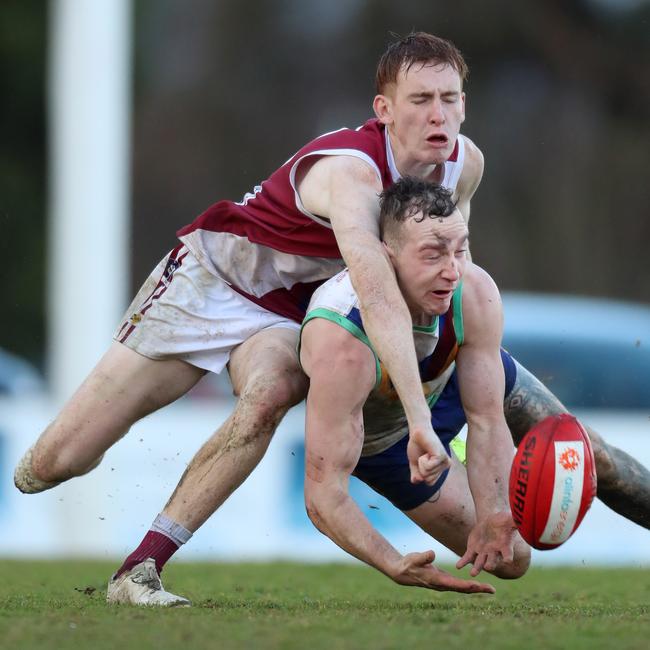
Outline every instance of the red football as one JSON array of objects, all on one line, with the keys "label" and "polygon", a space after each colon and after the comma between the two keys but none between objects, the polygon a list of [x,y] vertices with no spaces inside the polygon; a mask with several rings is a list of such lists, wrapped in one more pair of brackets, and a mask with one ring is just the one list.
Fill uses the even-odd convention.
[{"label": "red football", "polygon": [[589,508],[596,493],[596,477],[593,451],[588,435],[576,418],[567,414],[548,417],[533,427],[522,439],[512,464],[509,485],[509,498],[513,518],[522,537],[534,548],[544,550],[556,548],[565,542],[577,529]]}]

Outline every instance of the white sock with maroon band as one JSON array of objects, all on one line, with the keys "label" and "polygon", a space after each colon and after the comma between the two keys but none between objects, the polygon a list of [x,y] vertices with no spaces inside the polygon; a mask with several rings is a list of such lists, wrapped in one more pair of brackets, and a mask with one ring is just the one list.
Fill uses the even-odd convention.
[{"label": "white sock with maroon band", "polygon": [[156,565],[156,569],[160,575],[165,564],[178,549],[192,537],[192,532],[175,522],[161,512],[156,518],[137,549],[127,557],[120,569],[115,574],[114,578],[131,569],[138,564],[149,558],[154,558]]},{"label": "white sock with maroon band", "polygon": [[194,534],[162,513],[160,513],[153,522],[150,530],[159,532],[171,539],[179,547],[188,542],[192,536]]}]

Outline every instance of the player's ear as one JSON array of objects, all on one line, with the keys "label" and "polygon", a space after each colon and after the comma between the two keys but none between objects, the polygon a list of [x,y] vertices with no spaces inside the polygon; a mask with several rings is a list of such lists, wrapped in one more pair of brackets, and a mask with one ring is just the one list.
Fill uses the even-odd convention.
[{"label": "player's ear", "polygon": [[395,252],[391,246],[384,241],[382,241],[382,244],[391,262],[394,263],[395,259]]},{"label": "player's ear", "polygon": [[373,101],[373,109],[377,117],[383,124],[387,125],[392,124],[393,120],[392,113],[392,104],[391,100],[387,95],[376,95]]},{"label": "player's ear", "polygon": [[465,110],[466,96],[464,92],[462,92],[460,97],[462,110],[461,117],[461,122],[462,124],[465,120]]}]

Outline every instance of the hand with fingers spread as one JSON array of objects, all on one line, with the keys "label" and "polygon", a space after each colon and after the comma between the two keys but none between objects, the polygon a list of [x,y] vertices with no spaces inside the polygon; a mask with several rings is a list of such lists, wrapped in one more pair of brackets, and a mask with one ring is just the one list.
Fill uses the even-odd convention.
[{"label": "hand with fingers spread", "polygon": [[428,485],[433,485],[450,465],[450,460],[443,445],[438,437],[431,429],[415,428],[410,434],[407,450],[412,483],[424,483]]},{"label": "hand with fingers spread", "polygon": [[518,533],[510,512],[497,512],[486,517],[476,523],[469,535],[466,552],[455,565],[459,569],[469,564],[473,565],[470,575],[475,578],[482,570],[493,571],[503,564],[512,564],[514,557],[514,544]]},{"label": "hand with fingers spread", "polygon": [[452,591],[462,593],[495,593],[494,587],[489,584],[458,578],[434,566],[435,553],[432,550],[420,553],[411,553],[401,558],[391,577],[396,583],[407,586],[417,586],[438,591]]}]

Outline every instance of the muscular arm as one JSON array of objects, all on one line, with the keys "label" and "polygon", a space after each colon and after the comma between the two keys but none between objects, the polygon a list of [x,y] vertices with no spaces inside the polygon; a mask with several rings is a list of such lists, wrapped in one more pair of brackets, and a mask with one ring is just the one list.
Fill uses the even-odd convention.
[{"label": "muscular arm", "polygon": [[310,379],[310,388],[307,399],[305,455],[306,472],[305,481],[305,497],[308,514],[317,528],[350,554],[374,566],[387,575],[399,554],[385,539],[376,533],[348,494],[348,480],[360,456],[363,440],[363,420],[362,407],[374,384],[374,358],[369,348],[349,334],[341,327],[326,320],[316,319],[307,324],[303,331],[301,345],[301,362]]},{"label": "muscular arm", "polygon": [[349,156],[327,156],[320,159],[298,179],[298,187],[302,202],[308,210],[331,221],[344,261],[350,270],[351,280],[360,302],[364,327],[378,354],[389,373],[404,407],[412,443],[409,451],[412,479],[432,484],[449,463],[443,448],[431,428],[429,407],[423,395],[411,330],[412,320],[397,284],[392,266],[379,239],[379,195],[383,189],[375,171],[365,162]]},{"label": "muscular arm", "polygon": [[500,559],[512,561],[515,526],[511,517],[508,499],[508,477],[514,449],[503,411],[504,375],[500,354],[500,346],[502,331],[502,310],[498,290],[489,276],[475,265],[468,265],[463,292],[463,310],[465,341],[457,356],[457,369],[460,393],[468,424],[467,451],[467,469],[469,485],[476,508],[477,524],[469,538],[467,551],[459,564],[475,563],[471,574],[475,575],[483,568],[493,570]]},{"label": "muscular arm", "polygon": [[301,362],[310,379],[310,388],[307,400],[305,500],[308,514],[315,526],[348,553],[379,570],[399,584],[425,587],[442,591],[452,590],[466,593],[495,591],[491,586],[454,577],[433,566],[433,551],[402,556],[371,524],[348,494],[349,477],[359,459],[363,441],[363,405],[374,384],[375,376],[374,358],[368,347],[337,325],[325,320],[316,319],[309,322],[303,330],[301,345]]}]

